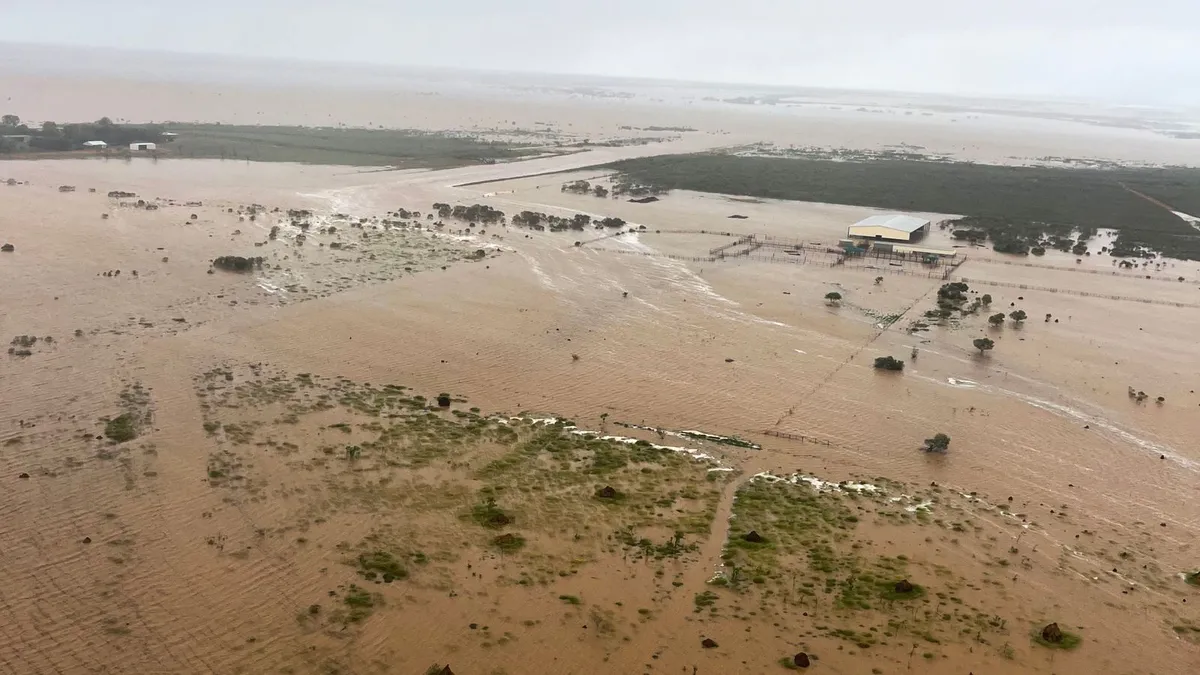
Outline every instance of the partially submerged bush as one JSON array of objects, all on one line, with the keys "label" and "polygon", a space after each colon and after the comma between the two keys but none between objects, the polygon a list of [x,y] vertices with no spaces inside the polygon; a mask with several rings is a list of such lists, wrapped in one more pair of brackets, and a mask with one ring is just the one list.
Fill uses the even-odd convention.
[{"label": "partially submerged bush", "polygon": [[877,357],[874,361],[874,368],[876,369],[892,371],[902,371],[904,367],[904,362],[889,355],[890,356]]},{"label": "partially submerged bush", "polygon": [[385,551],[375,551],[373,552],[360,554],[357,561],[360,574],[372,581],[376,576],[381,576],[384,583],[407,578],[409,572],[392,553]]},{"label": "partially submerged bush", "polygon": [[485,527],[497,529],[513,523],[513,518],[500,509],[493,498],[489,497],[483,502],[473,507],[471,514],[472,519],[477,523]]},{"label": "partially submerged bush", "polygon": [[1052,623],[1039,630],[1035,629],[1032,636],[1037,644],[1054,649],[1071,650],[1077,648],[1082,641],[1079,635],[1064,630],[1056,623]]},{"label": "partially submerged bush", "polygon": [[105,426],[104,436],[117,443],[125,442],[136,438],[137,434],[137,423],[135,417],[129,413],[125,413],[108,421]]},{"label": "partially submerged bush", "polygon": [[950,443],[950,437],[943,433],[938,433],[932,438],[926,439],[924,449],[928,452],[944,452],[947,450]]},{"label": "partially submerged bush", "polygon": [[497,536],[492,540],[492,544],[501,551],[507,553],[514,553],[524,548],[526,541],[524,537],[520,535],[511,533],[507,533]]}]

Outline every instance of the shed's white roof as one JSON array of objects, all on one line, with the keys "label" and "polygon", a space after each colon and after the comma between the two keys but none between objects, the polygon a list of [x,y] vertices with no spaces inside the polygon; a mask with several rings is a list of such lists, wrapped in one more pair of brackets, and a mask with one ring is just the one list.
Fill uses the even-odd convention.
[{"label": "shed's white roof", "polygon": [[928,225],[930,221],[913,216],[898,214],[883,214],[868,217],[856,223],[853,227],[883,227],[912,233]]},{"label": "shed's white roof", "polygon": [[107,146],[107,142],[96,140],[91,141],[85,141],[82,145],[86,147],[90,147]]}]

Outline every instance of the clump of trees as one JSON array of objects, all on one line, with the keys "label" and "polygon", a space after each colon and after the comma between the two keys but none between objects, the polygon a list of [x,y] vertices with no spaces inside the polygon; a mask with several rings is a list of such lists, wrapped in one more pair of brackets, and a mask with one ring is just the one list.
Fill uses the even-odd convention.
[{"label": "clump of trees", "polygon": [[1026,255],[1031,253],[1036,256],[1045,255],[1047,246],[1064,252],[1070,251],[1081,256],[1088,250],[1086,242],[1096,234],[1095,228],[1089,227],[1079,228],[1078,239],[1074,239],[1076,228],[1071,225],[1015,220],[1004,217],[966,217],[953,223],[956,227],[951,234],[953,238],[977,244],[990,240],[995,251],[1016,255]]},{"label": "clump of trees", "polygon": [[902,371],[904,368],[904,361],[895,358],[889,355],[878,357],[874,360],[874,369],[893,371]]},{"label": "clump of trees", "polygon": [[1008,315],[1017,325],[1024,321],[1028,318],[1026,312],[1023,310],[1015,310]]},{"label": "clump of trees", "polygon": [[950,437],[943,433],[937,433],[931,438],[925,439],[924,444],[924,450],[927,452],[945,452],[948,448],[950,444]]},{"label": "clump of trees", "polygon": [[569,183],[564,183],[561,187],[561,192],[571,192],[577,194],[588,194],[592,193],[593,187],[587,180],[577,180]]},{"label": "clump of trees", "polygon": [[979,351],[981,356],[987,351],[994,349],[994,341],[988,338],[977,338],[973,340],[973,346]]},{"label": "clump of trees", "polygon": [[824,297],[827,305],[833,306],[837,306],[842,299],[842,295],[838,292],[834,291],[827,293]]},{"label": "clump of trees", "polygon": [[222,256],[212,260],[212,267],[227,271],[243,273],[252,271],[256,269],[261,269],[266,259],[262,257]]},{"label": "clump of trees", "polygon": [[568,230],[581,231],[592,223],[592,218],[585,214],[576,214],[570,218],[550,215],[540,212],[524,211],[513,216],[512,221],[513,225],[539,231],[544,231],[548,229],[552,232],[560,232]]},{"label": "clump of trees", "polygon": [[560,232],[570,230],[581,231],[589,225],[593,225],[595,229],[612,229],[624,227],[627,223],[623,219],[608,217],[596,220],[585,214],[576,214],[569,218],[551,215],[539,212],[524,211],[513,216],[512,225],[540,231]]},{"label": "clump of trees", "polygon": [[974,313],[983,304],[981,299],[977,299],[967,308],[962,307],[968,299],[969,286],[962,282],[951,282],[941,286],[937,293],[937,308],[925,312],[925,317],[933,319],[945,320],[951,317],[957,311],[963,314]]},{"label": "clump of trees", "polygon": [[452,206],[445,203],[435,203],[431,206],[439,218],[451,218],[473,222],[492,223],[502,223],[506,216],[503,212],[483,204],[475,204],[470,206],[458,205]]}]

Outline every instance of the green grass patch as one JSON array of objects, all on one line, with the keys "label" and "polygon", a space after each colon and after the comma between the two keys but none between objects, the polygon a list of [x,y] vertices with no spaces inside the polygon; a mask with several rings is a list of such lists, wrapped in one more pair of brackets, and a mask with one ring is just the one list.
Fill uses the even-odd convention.
[{"label": "green grass patch", "polygon": [[577,596],[564,594],[557,596],[559,600],[567,604],[574,605],[582,605],[582,600]]}]

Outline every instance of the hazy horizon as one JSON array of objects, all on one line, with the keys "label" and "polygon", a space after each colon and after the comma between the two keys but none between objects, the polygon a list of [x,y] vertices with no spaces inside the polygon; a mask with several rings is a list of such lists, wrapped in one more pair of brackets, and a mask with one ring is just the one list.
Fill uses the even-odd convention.
[{"label": "hazy horizon", "polygon": [[212,0],[202,5],[165,0],[148,7],[130,0],[99,4],[64,0],[6,8],[0,42],[67,47],[95,47],[231,57],[300,60],[319,63],[651,79],[702,83],[1030,98],[1074,98],[1126,104],[1200,105],[1200,59],[1194,59],[1200,39],[1200,7],[1183,0],[1151,0],[1135,7],[1115,0],[1063,0],[1050,7],[1032,0],[1015,0],[996,7],[966,7],[943,0],[918,0],[899,6],[878,0],[818,1],[799,7],[776,6],[767,0],[746,0],[733,8],[713,0],[614,0],[601,7],[556,4],[545,0],[519,0],[500,11],[472,0],[387,7],[370,0],[348,0],[335,7],[305,7],[276,0]]}]

